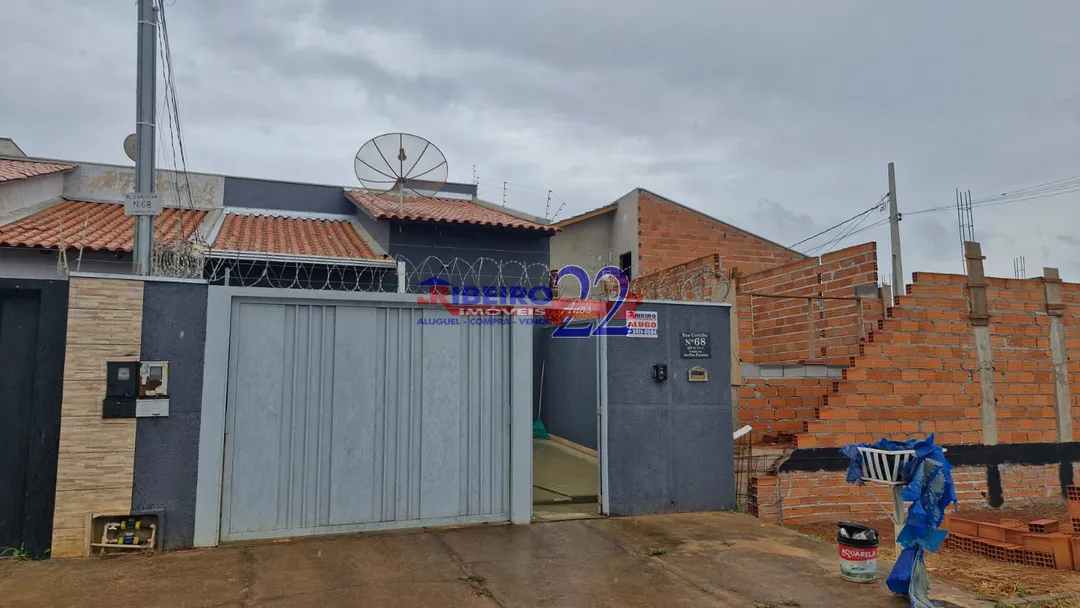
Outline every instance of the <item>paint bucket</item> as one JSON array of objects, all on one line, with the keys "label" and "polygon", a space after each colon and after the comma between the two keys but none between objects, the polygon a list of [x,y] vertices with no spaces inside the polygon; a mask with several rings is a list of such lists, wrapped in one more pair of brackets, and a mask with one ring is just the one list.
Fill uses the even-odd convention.
[{"label": "paint bucket", "polygon": [[869,583],[875,581],[877,576],[877,561],[879,542],[877,531],[869,527],[858,524],[843,522],[838,522],[839,530],[837,536],[837,544],[842,578],[856,583]]}]

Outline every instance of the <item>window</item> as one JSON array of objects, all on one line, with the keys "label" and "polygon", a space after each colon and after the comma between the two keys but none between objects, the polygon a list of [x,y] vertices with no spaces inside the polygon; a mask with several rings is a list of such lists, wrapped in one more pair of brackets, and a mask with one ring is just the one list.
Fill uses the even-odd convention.
[{"label": "window", "polygon": [[619,268],[629,281],[632,277],[631,275],[632,271],[632,252],[627,252],[619,255]]}]

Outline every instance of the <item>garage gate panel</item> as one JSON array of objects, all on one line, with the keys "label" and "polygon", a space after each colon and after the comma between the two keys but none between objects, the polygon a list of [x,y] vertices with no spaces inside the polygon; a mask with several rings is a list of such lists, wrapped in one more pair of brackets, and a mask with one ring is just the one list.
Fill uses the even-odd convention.
[{"label": "garage gate panel", "polygon": [[443,310],[388,306],[287,304],[240,299],[234,303],[230,346],[221,539],[233,540],[509,519],[509,325],[421,325],[420,319],[451,319]]}]

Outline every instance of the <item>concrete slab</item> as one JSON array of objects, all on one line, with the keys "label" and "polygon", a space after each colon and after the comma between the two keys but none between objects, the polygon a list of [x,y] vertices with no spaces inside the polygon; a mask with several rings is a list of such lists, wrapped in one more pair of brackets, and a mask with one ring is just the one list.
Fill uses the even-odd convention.
[{"label": "concrete slab", "polygon": [[[26,562],[0,561],[0,604],[6,607],[129,606],[316,606],[514,608],[581,606],[623,608],[743,607],[792,601],[804,608],[905,607],[904,600],[890,596],[882,583],[859,585],[840,580],[833,546],[740,514],[700,514],[633,518],[580,520],[519,526],[481,526],[459,529],[269,542],[166,554]],[[969,597],[934,583],[931,597],[949,600],[952,606],[985,606]]]},{"label": "concrete slab", "polygon": [[[533,472],[533,499],[534,503],[533,518],[538,521],[549,521],[561,519],[594,516],[598,515],[598,505],[594,498],[599,492],[599,467],[597,458],[581,452],[555,441],[534,439],[533,448],[534,461]],[[573,504],[550,504],[554,502],[564,502]]]}]

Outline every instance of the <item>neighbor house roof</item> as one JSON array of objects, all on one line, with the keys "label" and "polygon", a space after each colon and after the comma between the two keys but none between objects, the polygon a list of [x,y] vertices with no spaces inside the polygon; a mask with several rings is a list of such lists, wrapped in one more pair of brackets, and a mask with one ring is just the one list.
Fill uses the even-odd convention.
[{"label": "neighbor house roof", "polygon": [[[65,201],[44,210],[0,227],[0,245],[28,247],[55,248],[60,247],[96,250],[129,252],[133,251],[134,229],[134,217],[125,215],[123,204]],[[205,218],[207,211],[195,210],[165,209],[162,215],[155,218],[155,241],[186,240]]]},{"label": "neighbor house roof", "polygon": [[559,228],[569,225],[595,217],[616,211],[618,207],[618,201],[599,208],[594,209],[572,217],[557,222],[553,225]]},{"label": "neighbor house roof", "polygon": [[4,159],[0,159],[0,183],[8,182],[72,170],[77,166],[70,164]]},{"label": "neighbor house roof", "polygon": [[233,213],[226,211],[211,249],[244,252],[346,258],[377,259],[376,255],[349,221],[342,219],[325,219],[276,215],[272,212],[260,213],[255,212]]},{"label": "neighbor house roof", "polygon": [[357,206],[372,216],[379,219],[393,219],[465,224],[534,230],[546,232],[557,232],[555,227],[526,220],[471,201],[417,196],[406,196],[403,211],[396,195],[380,195],[363,191],[346,189],[346,194]]}]

